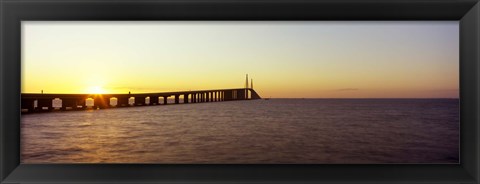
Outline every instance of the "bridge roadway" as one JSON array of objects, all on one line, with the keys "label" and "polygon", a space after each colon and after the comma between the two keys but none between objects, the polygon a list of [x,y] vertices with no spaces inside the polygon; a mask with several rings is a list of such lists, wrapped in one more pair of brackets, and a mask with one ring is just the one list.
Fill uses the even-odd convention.
[{"label": "bridge roadway", "polygon": [[[77,110],[94,109],[100,109],[122,107],[130,107],[152,105],[164,105],[168,104],[168,97],[174,96],[174,104],[187,103],[192,103],[213,102],[239,100],[262,99],[252,88],[239,88],[235,89],[200,90],[192,91],[165,92],[153,93],[118,94],[52,94],[30,93],[21,93],[21,107],[22,113],[46,112],[57,111]],[[182,103],[180,97],[183,97]],[[163,103],[161,103],[163,97]]]}]

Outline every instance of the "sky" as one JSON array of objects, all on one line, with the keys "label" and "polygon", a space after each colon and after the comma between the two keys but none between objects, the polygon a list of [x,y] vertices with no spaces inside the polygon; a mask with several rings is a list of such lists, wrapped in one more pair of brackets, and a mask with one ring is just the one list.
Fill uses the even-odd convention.
[{"label": "sky", "polygon": [[79,93],[138,93],[212,89],[244,88],[246,73],[253,79],[254,89],[261,97],[282,98],[459,98],[459,21],[249,21],[56,21],[22,21],[22,93]]}]

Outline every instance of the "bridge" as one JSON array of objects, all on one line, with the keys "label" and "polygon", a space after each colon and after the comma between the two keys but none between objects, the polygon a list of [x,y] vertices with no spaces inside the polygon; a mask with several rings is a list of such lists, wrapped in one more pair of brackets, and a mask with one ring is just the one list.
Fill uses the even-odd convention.
[{"label": "bridge", "polygon": [[242,100],[247,100],[262,99],[253,89],[253,84],[251,88],[224,89],[208,90],[186,91],[169,92],[149,93],[127,94],[53,94],[31,93],[21,93],[21,109],[22,113],[50,112],[55,111],[68,111],[75,110],[98,109],[145,106],[160,105],[167,105],[169,96],[174,98],[174,103],[170,102],[170,104],[182,104],[193,103],[216,102]]}]

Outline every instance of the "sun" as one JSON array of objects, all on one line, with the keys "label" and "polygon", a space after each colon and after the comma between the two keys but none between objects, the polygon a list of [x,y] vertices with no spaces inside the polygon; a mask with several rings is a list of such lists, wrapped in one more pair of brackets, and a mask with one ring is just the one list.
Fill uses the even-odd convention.
[{"label": "sun", "polygon": [[87,91],[88,93],[93,94],[103,94],[107,91],[105,90],[100,86],[92,86],[88,88]]}]

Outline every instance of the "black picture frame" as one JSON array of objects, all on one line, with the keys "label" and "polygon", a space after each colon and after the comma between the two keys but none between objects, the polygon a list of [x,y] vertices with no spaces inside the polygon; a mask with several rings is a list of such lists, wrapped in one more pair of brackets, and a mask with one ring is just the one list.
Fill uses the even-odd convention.
[{"label": "black picture frame", "polygon": [[[465,183],[479,183],[480,179],[479,113],[480,75],[480,5],[478,0],[176,0],[83,0],[0,0],[0,41],[0,167],[0,183],[225,183]],[[344,20],[458,20],[460,24],[460,86],[461,128],[460,164],[359,164],[351,165],[347,164],[269,165],[195,165],[187,164],[175,165],[141,164],[20,164],[20,86],[21,24],[23,20],[166,20]]]}]

